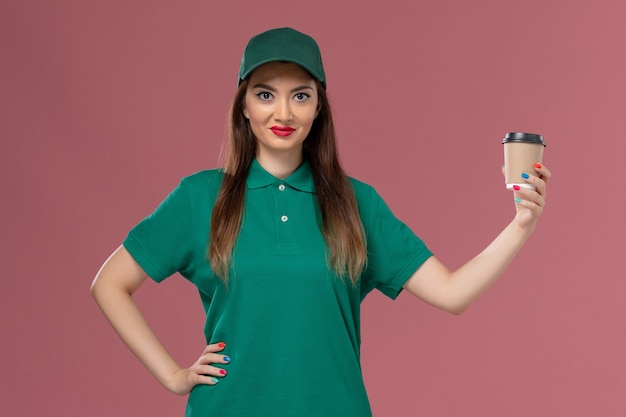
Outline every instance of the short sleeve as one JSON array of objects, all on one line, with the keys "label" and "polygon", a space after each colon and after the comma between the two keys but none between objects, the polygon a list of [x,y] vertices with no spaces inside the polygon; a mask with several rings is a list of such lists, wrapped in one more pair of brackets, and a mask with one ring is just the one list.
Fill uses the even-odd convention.
[{"label": "short sleeve", "polygon": [[361,279],[361,298],[363,299],[369,292],[375,288],[394,300],[401,291],[404,284],[412,275],[432,254],[421,239],[408,227],[394,215],[385,202],[375,190],[369,186],[362,196],[357,195],[361,209],[362,220],[366,234],[368,253],[368,263]]},{"label": "short sleeve", "polygon": [[155,211],[131,229],[123,243],[124,246],[135,260],[152,279],[159,282],[171,275],[188,267],[191,261],[192,253],[191,242],[193,218],[188,187],[184,178],[179,184],[160,204]]}]

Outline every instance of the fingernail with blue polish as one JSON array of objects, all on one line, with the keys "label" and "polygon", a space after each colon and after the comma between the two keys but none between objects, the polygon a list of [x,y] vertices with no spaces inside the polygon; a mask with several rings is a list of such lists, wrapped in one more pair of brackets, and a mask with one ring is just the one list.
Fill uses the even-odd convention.
[{"label": "fingernail with blue polish", "polygon": [[529,178],[529,175],[526,173],[522,173],[521,176],[522,178],[527,179]]},{"label": "fingernail with blue polish", "polygon": [[211,381],[214,383],[218,383],[219,381],[220,380],[216,378],[212,378]]},{"label": "fingernail with blue polish", "polygon": [[516,198],[514,199],[515,203],[520,203],[522,200],[520,198]]},{"label": "fingernail with blue polish", "polygon": [[224,356],[223,359],[225,362],[230,362],[230,357],[228,356]]}]

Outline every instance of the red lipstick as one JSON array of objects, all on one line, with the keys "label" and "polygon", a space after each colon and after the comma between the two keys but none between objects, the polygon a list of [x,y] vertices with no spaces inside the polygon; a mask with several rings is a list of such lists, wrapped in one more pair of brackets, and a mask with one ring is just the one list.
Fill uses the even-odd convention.
[{"label": "red lipstick", "polygon": [[286,126],[272,126],[270,129],[275,135],[284,137],[288,136],[293,133],[296,129]]}]

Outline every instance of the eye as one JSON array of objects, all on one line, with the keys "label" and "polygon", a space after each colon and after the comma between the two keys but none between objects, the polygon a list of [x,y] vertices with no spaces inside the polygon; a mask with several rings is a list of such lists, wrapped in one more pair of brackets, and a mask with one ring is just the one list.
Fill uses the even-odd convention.
[{"label": "eye", "polygon": [[307,100],[310,96],[309,94],[301,92],[302,93],[299,93],[295,94],[294,99],[297,101],[303,101]]},{"label": "eye", "polygon": [[256,94],[260,99],[264,101],[268,101],[272,98],[272,94],[266,91],[261,92]]}]

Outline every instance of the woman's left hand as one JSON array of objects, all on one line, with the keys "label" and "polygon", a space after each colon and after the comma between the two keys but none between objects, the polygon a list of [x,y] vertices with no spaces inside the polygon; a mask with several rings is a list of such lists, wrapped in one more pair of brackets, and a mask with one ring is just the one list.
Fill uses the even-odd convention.
[{"label": "woman's left hand", "polygon": [[482,251],[458,269],[451,271],[433,256],[424,262],[403,285],[408,292],[432,305],[458,315],[466,309],[499,278],[522,247],[533,230],[545,206],[546,192],[546,184],[552,175],[546,167],[536,164],[534,168],[537,176],[529,175],[523,177],[525,182],[535,187],[535,190],[517,187],[514,191],[516,214],[514,220]]},{"label": "woman's left hand", "polygon": [[516,212],[515,221],[521,228],[532,231],[546,204],[546,199],[547,183],[551,176],[551,172],[543,165],[536,163],[534,168],[539,177],[532,175],[527,175],[528,178],[523,178],[525,182],[535,187],[535,190],[515,187],[514,194]]}]

